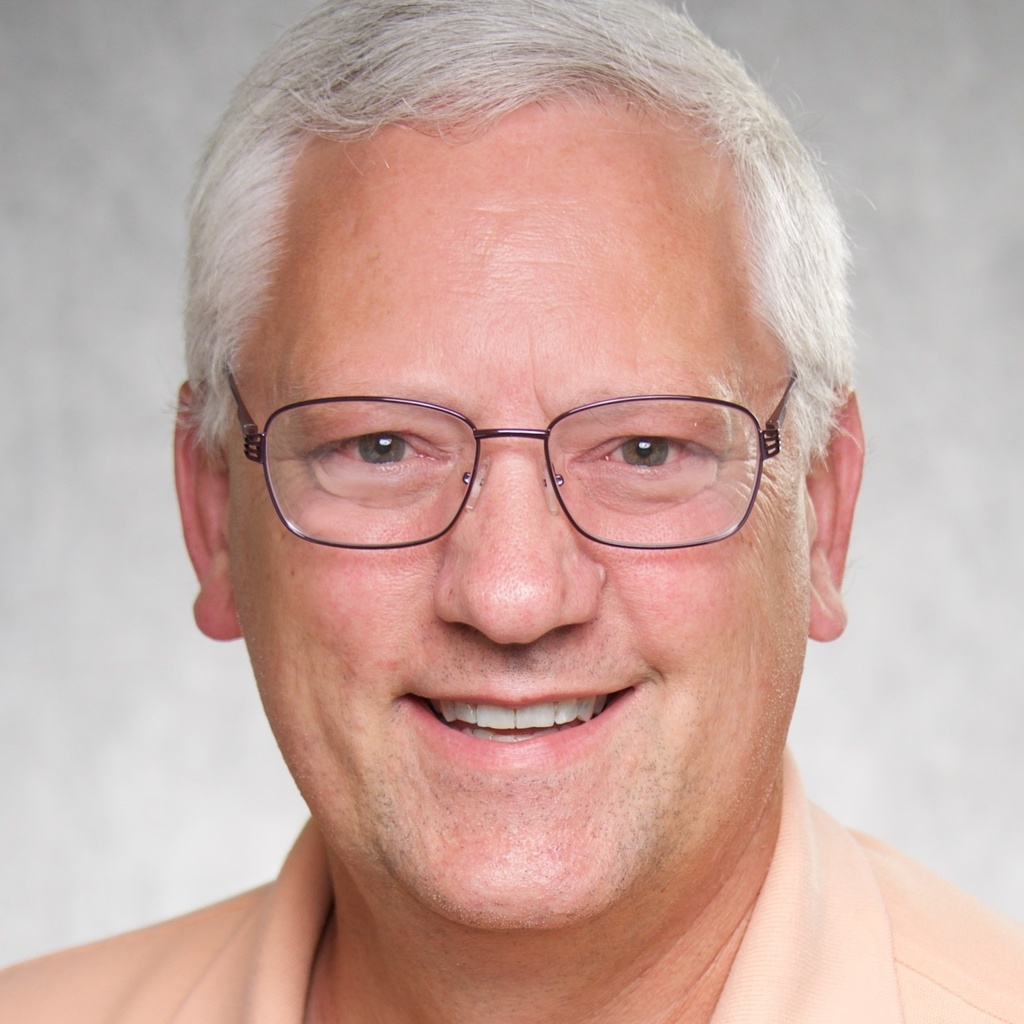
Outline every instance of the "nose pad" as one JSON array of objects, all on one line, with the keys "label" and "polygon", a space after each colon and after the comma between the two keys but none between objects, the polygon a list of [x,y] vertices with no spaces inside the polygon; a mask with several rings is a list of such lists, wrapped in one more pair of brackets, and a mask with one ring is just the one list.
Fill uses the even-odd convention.
[{"label": "nose pad", "polygon": [[[542,481],[549,511],[552,516],[558,515],[559,510],[559,504],[553,487],[548,474],[545,474]],[[561,483],[560,476],[556,482]]]},{"label": "nose pad", "polygon": [[473,511],[483,486],[490,464],[490,457],[486,457],[482,460],[475,477],[469,495],[464,506],[466,511]]},{"label": "nose pad", "polygon": [[[466,511],[473,511],[475,507],[486,479],[490,464],[490,456],[483,458],[475,477],[464,507]],[[541,479],[549,512],[553,516],[557,515],[560,507],[547,473]],[[556,480],[559,485],[562,479],[559,475]]]}]

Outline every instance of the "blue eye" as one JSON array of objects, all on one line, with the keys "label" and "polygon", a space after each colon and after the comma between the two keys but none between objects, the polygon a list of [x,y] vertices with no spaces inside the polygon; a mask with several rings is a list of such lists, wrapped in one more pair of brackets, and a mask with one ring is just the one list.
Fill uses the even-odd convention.
[{"label": "blue eye", "polygon": [[627,463],[634,466],[649,467],[664,465],[668,458],[669,452],[669,442],[664,437],[637,437],[627,440],[621,447],[622,458]]},{"label": "blue eye", "polygon": [[406,443],[399,435],[384,433],[363,435],[357,439],[357,446],[360,457],[366,462],[374,464],[382,464],[398,462],[402,459],[406,451]]}]

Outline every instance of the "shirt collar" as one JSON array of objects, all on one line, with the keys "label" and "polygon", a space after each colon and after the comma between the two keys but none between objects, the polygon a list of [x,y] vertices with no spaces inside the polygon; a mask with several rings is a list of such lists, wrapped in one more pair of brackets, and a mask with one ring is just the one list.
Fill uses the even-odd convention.
[{"label": "shirt collar", "polygon": [[784,768],[783,803],[779,837],[769,870],[711,1024],[861,1024],[902,1024],[903,1019],[895,970],[889,918],[869,862],[852,835],[807,800],[794,762],[787,751]]}]

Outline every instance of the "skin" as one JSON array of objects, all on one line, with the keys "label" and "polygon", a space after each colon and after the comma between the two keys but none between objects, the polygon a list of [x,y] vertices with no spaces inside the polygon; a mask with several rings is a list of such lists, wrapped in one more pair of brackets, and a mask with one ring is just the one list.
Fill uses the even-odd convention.
[{"label": "skin", "polygon": [[[348,551],[309,544],[289,534],[274,515],[261,475],[232,437],[224,459],[202,455],[180,427],[177,468],[185,534],[201,586],[195,618],[216,639],[244,635],[267,713],[285,758],[326,840],[336,901],[310,986],[310,1020],[465,1021],[708,1020],[770,860],[779,822],[782,754],[808,636],[830,640],[844,628],[840,586],[861,462],[860,425],[851,395],[826,458],[807,469],[784,429],[782,455],[768,463],[755,510],[739,534],[711,546],[673,551],[628,551],[590,543],[547,507],[541,445],[524,439],[486,441],[490,470],[475,506],[438,542],[394,551]],[[567,104],[521,109],[475,140],[456,144],[393,126],[363,144],[312,143],[296,170],[281,262],[265,316],[242,352],[237,380],[258,423],[286,401],[323,395],[386,394],[434,401],[463,411],[480,426],[540,427],[569,407],[605,397],[646,393],[703,394],[742,402],[763,422],[783,391],[788,371],[776,340],[750,313],[743,231],[729,170],[684,129],[623,108]],[[621,691],[623,695],[588,725],[515,745],[469,739],[439,723],[419,698],[515,705]]]}]

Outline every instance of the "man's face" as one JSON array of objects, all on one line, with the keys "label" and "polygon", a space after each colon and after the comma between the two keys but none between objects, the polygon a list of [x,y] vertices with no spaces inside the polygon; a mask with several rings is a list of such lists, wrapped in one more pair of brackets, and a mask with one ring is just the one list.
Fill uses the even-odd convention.
[{"label": "man's face", "polygon": [[[265,706],[285,758],[328,842],[336,883],[354,884],[368,900],[414,901],[455,920],[487,926],[548,925],[579,919],[629,899],[643,906],[680,880],[711,889],[740,863],[753,837],[775,829],[779,764],[802,664],[809,612],[808,505],[791,434],[783,433],[783,455],[768,463],[754,514],[738,534],[720,543],[685,550],[637,551],[601,546],[580,536],[545,496],[542,444],[530,439],[485,440],[488,474],[475,504],[441,540],[384,552],[332,549],[304,542],[287,532],[273,513],[260,472],[232,450],[223,530],[230,575],[209,573],[203,588],[237,610]],[[786,369],[777,345],[750,313],[743,230],[729,170],[685,133],[622,109],[567,105],[519,111],[476,140],[453,143],[395,127],[360,145],[315,142],[298,165],[271,307],[242,352],[238,382],[257,423],[289,401],[331,395],[387,395],[426,400],[458,409],[482,427],[541,427],[569,407],[608,397],[649,393],[709,395],[746,404],[762,422],[785,389]],[[609,697],[605,711],[585,724],[514,744],[473,736],[440,720],[433,701],[514,708],[593,696]]]}]

